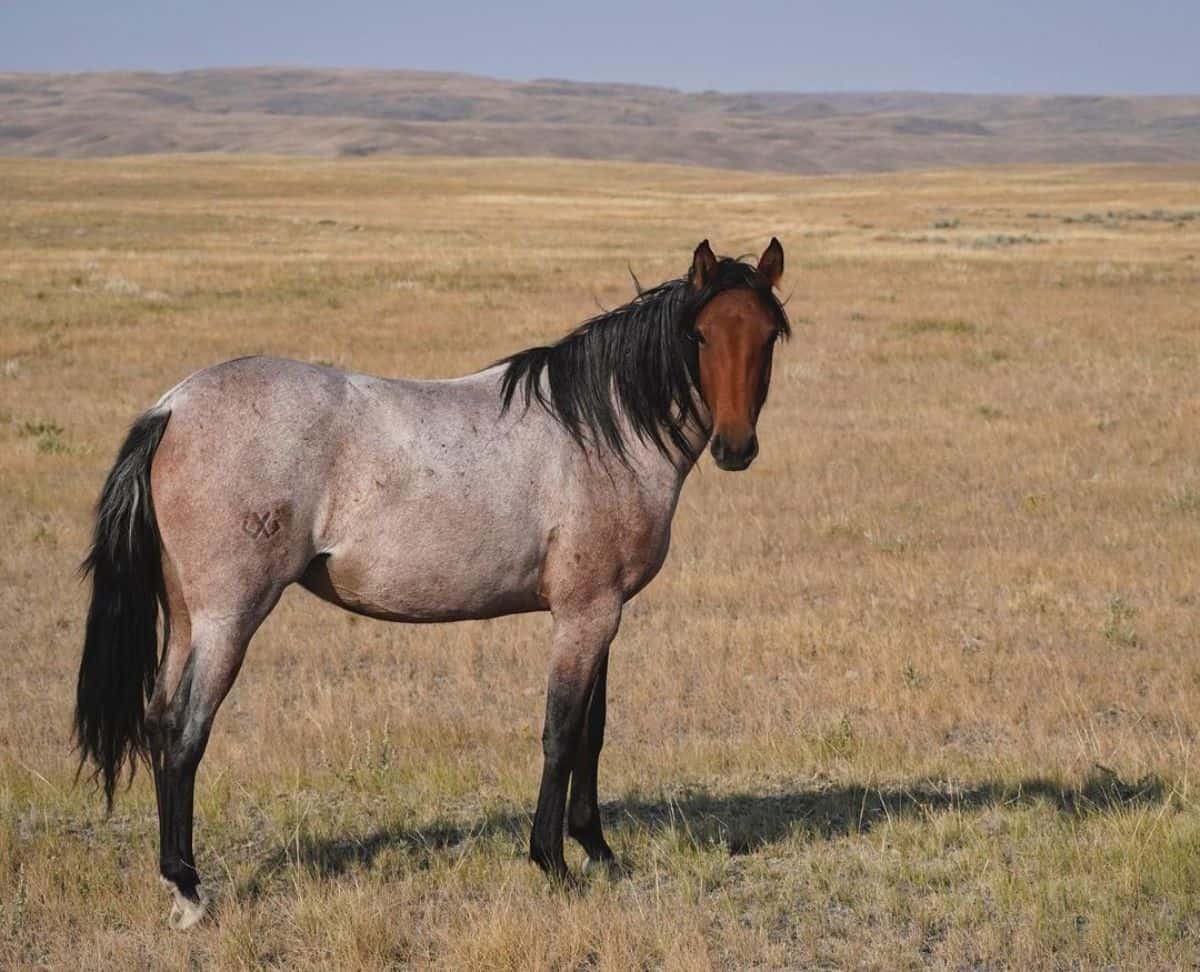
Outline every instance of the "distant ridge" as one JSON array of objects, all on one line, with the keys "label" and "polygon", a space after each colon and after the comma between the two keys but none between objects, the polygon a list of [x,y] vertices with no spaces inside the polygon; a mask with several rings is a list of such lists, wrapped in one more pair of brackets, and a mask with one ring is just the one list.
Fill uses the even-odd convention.
[{"label": "distant ridge", "polygon": [[405,154],[537,156],[665,162],[793,172],[858,171],[1011,163],[1200,161],[1200,96],[1022,96],[919,93],[694,93],[628,84],[585,83],[551,79],[517,83],[466,75],[395,71],[249,68],[200,70],[171,73],[0,74],[0,155],[75,157],[184,152],[275,153],[338,156]]}]

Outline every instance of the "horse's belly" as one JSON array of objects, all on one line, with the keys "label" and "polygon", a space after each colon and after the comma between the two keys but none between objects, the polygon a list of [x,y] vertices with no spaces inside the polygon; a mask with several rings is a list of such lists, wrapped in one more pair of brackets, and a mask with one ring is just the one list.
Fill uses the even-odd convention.
[{"label": "horse's belly", "polygon": [[433,622],[487,618],[545,609],[546,603],[537,590],[539,561],[535,551],[500,551],[490,554],[468,548],[460,550],[421,549],[420,545],[386,550],[372,549],[372,545],[346,544],[312,561],[299,583],[322,598],[354,612],[381,619],[414,622]]}]

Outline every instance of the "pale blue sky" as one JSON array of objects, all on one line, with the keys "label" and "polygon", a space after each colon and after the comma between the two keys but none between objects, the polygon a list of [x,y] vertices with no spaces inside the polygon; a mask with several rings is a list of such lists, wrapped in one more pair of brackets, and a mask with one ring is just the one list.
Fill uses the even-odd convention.
[{"label": "pale blue sky", "polygon": [[0,0],[0,71],[173,70],[205,66],[286,65],[452,70],[516,79],[547,77],[660,84],[690,90],[929,90],[974,92],[1200,93],[1200,0],[990,0],[917,0],[889,3],[878,0],[766,1],[590,0],[586,3],[497,0],[490,2],[378,0],[188,0]]}]

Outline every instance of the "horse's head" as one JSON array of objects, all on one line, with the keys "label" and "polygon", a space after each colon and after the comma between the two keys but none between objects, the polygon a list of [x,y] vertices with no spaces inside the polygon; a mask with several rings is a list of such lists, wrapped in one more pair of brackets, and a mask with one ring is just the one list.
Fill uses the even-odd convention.
[{"label": "horse's head", "polygon": [[773,292],[784,270],[784,252],[778,240],[773,238],[754,268],[730,259],[717,260],[706,239],[696,248],[688,280],[701,304],[689,323],[689,337],[697,343],[699,391],[710,413],[712,426],[711,453],[719,468],[732,471],[747,469],[758,453],[756,423],[767,396],[776,339],[789,333],[787,317]]}]

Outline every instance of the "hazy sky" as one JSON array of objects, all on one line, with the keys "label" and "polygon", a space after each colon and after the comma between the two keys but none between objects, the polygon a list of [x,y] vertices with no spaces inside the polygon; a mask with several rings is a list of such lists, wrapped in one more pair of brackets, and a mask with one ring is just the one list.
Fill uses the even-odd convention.
[{"label": "hazy sky", "polygon": [[660,84],[691,90],[868,90],[911,89],[974,92],[1200,93],[1200,0],[960,0],[765,2],[750,0],[589,0],[585,3],[496,0],[491,2],[376,0],[187,0],[0,0],[0,71],[70,71],[104,69],[176,70],[194,67],[260,64],[453,70],[516,79],[547,77]]}]

